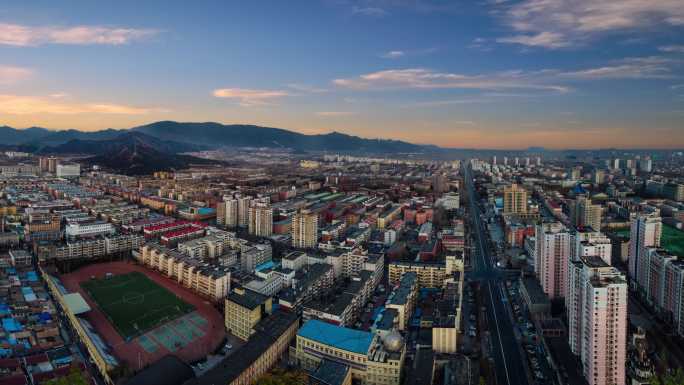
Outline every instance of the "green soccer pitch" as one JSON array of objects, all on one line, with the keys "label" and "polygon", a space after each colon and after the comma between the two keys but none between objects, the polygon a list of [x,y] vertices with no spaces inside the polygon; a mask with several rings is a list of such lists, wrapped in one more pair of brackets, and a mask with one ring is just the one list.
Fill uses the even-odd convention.
[{"label": "green soccer pitch", "polygon": [[108,278],[87,280],[80,284],[96,303],[122,337],[127,340],[142,334],[164,323],[177,318],[194,310],[193,306],[188,304],[166,289],[160,286],[139,271],[126,274],[112,276]]}]

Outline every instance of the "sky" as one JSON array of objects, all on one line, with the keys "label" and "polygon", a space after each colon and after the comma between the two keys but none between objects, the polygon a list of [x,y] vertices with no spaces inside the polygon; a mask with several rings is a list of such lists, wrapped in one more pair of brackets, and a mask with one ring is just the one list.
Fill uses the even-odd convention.
[{"label": "sky", "polygon": [[0,125],[88,130],[128,128],[160,120],[209,121],[263,125],[312,134],[336,131],[371,138],[388,138],[460,148],[526,148],[533,145],[551,148],[684,148],[684,2],[680,0],[488,0],[457,1],[435,0],[156,1],[3,0],[0,4]]}]

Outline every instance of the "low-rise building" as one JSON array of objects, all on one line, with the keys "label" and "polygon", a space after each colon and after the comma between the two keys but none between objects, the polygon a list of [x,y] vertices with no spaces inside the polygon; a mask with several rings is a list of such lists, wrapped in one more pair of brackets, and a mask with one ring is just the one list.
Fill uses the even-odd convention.
[{"label": "low-rise building", "polygon": [[236,288],[226,297],[225,304],[225,325],[228,332],[245,341],[255,332],[255,327],[261,319],[272,313],[272,298],[260,294],[243,288]]},{"label": "low-rise building", "polygon": [[313,371],[320,365],[323,360],[331,360],[349,367],[352,379],[368,385],[400,385],[401,377],[406,351],[405,345],[400,335],[396,332],[388,334],[383,338],[378,334],[337,326],[318,320],[308,320],[297,333],[296,347],[294,349],[294,361],[304,369]]}]

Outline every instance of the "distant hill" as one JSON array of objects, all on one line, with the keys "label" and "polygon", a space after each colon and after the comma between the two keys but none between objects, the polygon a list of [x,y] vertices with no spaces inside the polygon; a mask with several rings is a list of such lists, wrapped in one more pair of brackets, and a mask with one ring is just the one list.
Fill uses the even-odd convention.
[{"label": "distant hill", "polygon": [[123,133],[120,131],[115,131],[117,135],[108,139],[72,139],[65,143],[55,146],[44,147],[38,152],[45,154],[87,154],[98,155],[112,152],[124,147],[130,147],[141,146],[149,148],[162,153],[174,154],[183,152],[198,151],[206,148],[206,146],[164,140],[139,132],[133,132],[127,131]]},{"label": "distant hill", "polygon": [[[216,164],[217,162],[176,153],[196,149],[197,145],[192,145],[160,140],[141,133],[128,132],[110,140],[98,141],[87,141],[75,140],[58,147],[61,151],[83,150],[79,152],[98,154],[84,160],[85,163],[98,165],[128,175],[137,175],[148,174],[158,171],[167,171],[187,168],[192,164]],[[94,148],[89,152],[82,151],[91,143]]]},{"label": "distant hill", "polygon": [[161,121],[125,130],[109,129],[91,132],[73,130],[55,131],[37,127],[25,129],[17,129],[9,127],[0,127],[0,142],[9,145],[28,145],[42,151],[62,151],[59,146],[66,144],[73,148],[96,144],[91,142],[87,143],[71,142],[75,140],[88,141],[107,141],[117,138],[123,133],[131,132],[145,134],[166,141],[189,144],[199,145],[203,148],[234,147],[252,147],[285,148],[306,152],[315,151],[374,153],[422,153],[439,150],[437,146],[418,145],[396,140],[368,139],[336,132],[316,135],[307,135],[278,128],[249,125],[226,125],[212,122],[198,123],[188,122]]},{"label": "distant hill", "polygon": [[424,152],[433,146],[423,146],[395,140],[366,139],[336,132],[317,135],[306,135],[282,129],[250,125],[225,125],[213,122],[199,123],[188,123],[169,121],[162,121],[133,128],[133,131],[145,133],[166,140],[180,141],[215,146],[289,148],[302,151],[337,151],[387,153],[393,153]]}]

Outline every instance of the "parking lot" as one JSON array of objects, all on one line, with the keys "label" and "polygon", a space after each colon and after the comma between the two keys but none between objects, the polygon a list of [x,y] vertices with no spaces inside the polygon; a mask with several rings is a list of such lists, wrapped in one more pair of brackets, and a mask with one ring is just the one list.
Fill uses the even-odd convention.
[{"label": "parking lot", "polygon": [[519,336],[522,348],[525,352],[527,360],[532,376],[537,384],[549,384],[555,382],[555,376],[547,360],[547,355],[545,351],[536,327],[532,321],[527,310],[522,302],[519,293],[518,280],[510,280],[506,282],[506,291],[511,305],[509,309],[512,313],[516,330],[514,331]]}]

